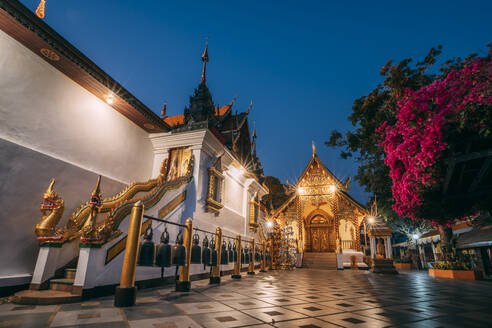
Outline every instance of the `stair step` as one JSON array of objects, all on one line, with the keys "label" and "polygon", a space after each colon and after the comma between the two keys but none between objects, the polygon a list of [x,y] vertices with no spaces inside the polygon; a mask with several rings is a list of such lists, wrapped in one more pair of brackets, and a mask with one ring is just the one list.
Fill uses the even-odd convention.
[{"label": "stair step", "polygon": [[76,273],[76,269],[65,269],[65,279],[75,279]]},{"label": "stair step", "polygon": [[26,290],[18,292],[14,295],[12,301],[17,304],[34,305],[44,305],[57,304],[77,302],[83,301],[81,295],[74,295],[69,292],[64,291],[46,290]]},{"label": "stair step", "polygon": [[66,291],[68,292],[72,291],[72,287],[74,282],[74,279],[69,279],[65,278],[63,279],[54,279],[50,280],[50,288],[51,290],[62,291]]}]

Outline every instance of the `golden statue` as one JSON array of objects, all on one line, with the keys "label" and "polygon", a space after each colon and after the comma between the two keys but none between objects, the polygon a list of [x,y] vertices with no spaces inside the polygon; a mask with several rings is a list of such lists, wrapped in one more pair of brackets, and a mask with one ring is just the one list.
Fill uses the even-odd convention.
[{"label": "golden statue", "polygon": [[98,239],[96,228],[97,216],[102,205],[102,195],[100,189],[101,176],[99,175],[95,189],[92,191],[90,203],[91,207],[90,208],[90,213],[88,218],[82,228],[82,238],[87,239]]},{"label": "golden statue", "polygon": [[378,239],[376,250],[377,250],[377,254],[379,258],[383,258],[385,257],[385,253],[384,246],[381,239]]},{"label": "golden statue", "polygon": [[36,225],[35,230],[35,234],[39,237],[56,237],[57,235],[55,229],[61,218],[63,214],[64,210],[64,202],[62,198],[54,191],[53,187],[55,183],[55,179],[53,178],[49,186],[45,192],[43,196],[43,201],[40,206],[40,210],[42,214],[42,219],[40,223]]}]

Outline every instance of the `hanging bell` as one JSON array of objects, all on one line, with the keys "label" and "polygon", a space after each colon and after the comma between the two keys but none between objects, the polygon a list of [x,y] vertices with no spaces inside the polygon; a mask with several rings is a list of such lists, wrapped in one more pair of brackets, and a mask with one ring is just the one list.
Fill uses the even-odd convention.
[{"label": "hanging bell", "polygon": [[218,262],[217,256],[217,252],[216,248],[215,241],[216,240],[212,239],[211,244],[211,266],[213,267],[217,266],[217,260]]},{"label": "hanging bell", "polygon": [[202,262],[204,266],[204,270],[205,268],[205,266],[209,266],[210,265],[211,257],[211,251],[210,251],[208,238],[206,235],[202,243],[203,248],[202,251]]},{"label": "hanging bell", "polygon": [[144,236],[144,241],[141,245],[138,260],[138,265],[143,266],[153,266],[154,261],[155,247],[154,243],[152,240],[153,235],[152,228],[150,225],[146,230]]},{"label": "hanging bell", "polygon": [[201,248],[199,245],[199,237],[197,233],[196,232],[193,236],[193,244],[191,252],[191,263],[194,264],[201,264],[201,259],[202,253]]},{"label": "hanging bell", "polygon": [[234,254],[232,249],[232,245],[230,241],[228,243],[228,262],[234,262]]},{"label": "hanging bell", "polygon": [[183,266],[185,264],[186,252],[185,246],[183,246],[182,231],[180,231],[177,236],[176,239],[176,243],[173,249],[173,265],[179,266]]},{"label": "hanging bell", "polygon": [[161,233],[160,241],[160,245],[158,246],[156,258],[156,265],[160,266],[161,267],[170,267],[171,265],[171,247],[169,244],[169,234],[166,227],[162,234]]},{"label": "hanging bell", "polygon": [[226,265],[228,264],[228,260],[227,247],[225,241],[224,241],[222,245],[221,258],[221,265]]},{"label": "hanging bell", "polygon": [[248,248],[245,248],[244,250],[245,264],[249,264],[250,261],[249,256],[249,252]]},{"label": "hanging bell", "polygon": [[238,260],[238,254],[235,243],[233,246],[233,262],[237,262]]},{"label": "hanging bell", "polygon": [[245,264],[245,252],[244,247],[241,251],[241,264]]}]

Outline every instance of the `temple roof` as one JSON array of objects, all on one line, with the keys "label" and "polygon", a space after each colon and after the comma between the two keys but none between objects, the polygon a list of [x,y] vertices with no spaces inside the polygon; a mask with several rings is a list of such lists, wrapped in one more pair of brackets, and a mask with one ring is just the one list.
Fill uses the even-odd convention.
[{"label": "temple roof", "polygon": [[346,200],[357,208],[363,213],[367,213],[367,209],[361,204],[348,194],[348,190],[350,183],[350,179],[348,179],[342,183],[324,164],[317,155],[314,144],[313,145],[313,153],[311,159],[294,185],[289,197],[283,204],[273,211],[272,215],[275,216],[279,215],[291,203],[297,199],[299,195],[296,189],[301,186],[303,181],[308,175],[312,167],[317,166],[335,183],[338,193]]},{"label": "temple roof", "polygon": [[113,78],[105,72],[74,46],[17,0],[0,1],[0,29],[44,60],[93,95],[106,102],[109,93],[115,97],[113,103],[108,105],[147,132],[164,132],[169,130],[169,126],[163,121],[149,108]]}]

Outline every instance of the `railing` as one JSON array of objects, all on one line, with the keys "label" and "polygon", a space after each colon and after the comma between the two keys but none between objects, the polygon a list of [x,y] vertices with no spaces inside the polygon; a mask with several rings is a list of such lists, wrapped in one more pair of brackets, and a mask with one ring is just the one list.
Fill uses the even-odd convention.
[{"label": "railing", "polygon": [[342,249],[351,249],[356,250],[357,248],[357,244],[356,240],[342,240],[341,243]]}]

